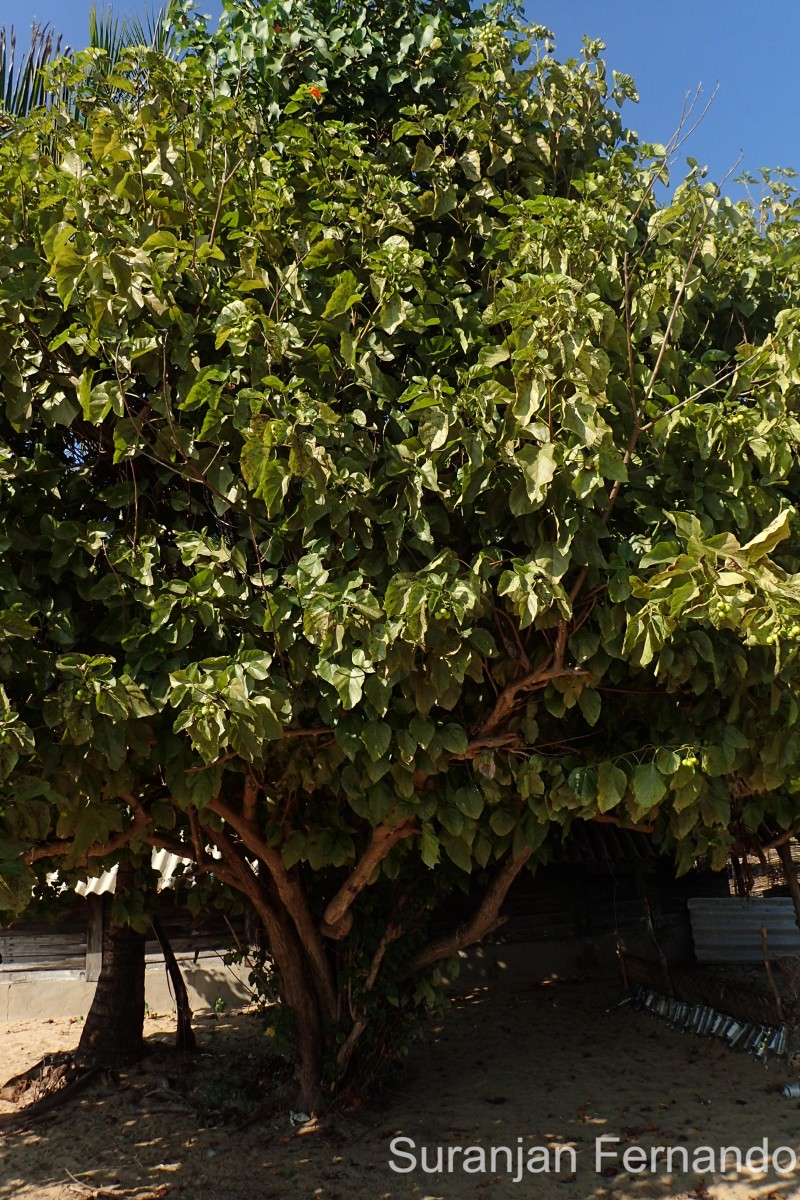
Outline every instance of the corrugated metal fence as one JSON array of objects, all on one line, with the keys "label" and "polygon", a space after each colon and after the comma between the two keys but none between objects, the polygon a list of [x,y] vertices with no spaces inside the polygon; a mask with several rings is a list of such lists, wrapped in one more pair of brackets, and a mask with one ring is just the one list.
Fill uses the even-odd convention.
[{"label": "corrugated metal fence", "polygon": [[795,922],[795,914],[791,898],[781,897],[747,899],[735,897],[700,897],[688,899],[688,904],[696,955],[699,963],[763,962],[761,928],[766,927],[770,957],[800,955],[800,932]]}]

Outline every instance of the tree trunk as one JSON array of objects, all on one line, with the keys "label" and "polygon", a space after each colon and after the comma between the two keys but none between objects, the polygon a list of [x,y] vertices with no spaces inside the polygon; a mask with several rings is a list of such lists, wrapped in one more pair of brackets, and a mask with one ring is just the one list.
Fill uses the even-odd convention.
[{"label": "tree trunk", "polygon": [[192,1023],[192,1013],[187,990],[180,967],[159,918],[154,916],[152,920],[152,926],[164,956],[166,970],[173,989],[177,1013],[176,1048],[183,1052],[191,1052],[197,1049]]},{"label": "tree trunk", "polygon": [[107,912],[103,941],[103,964],[92,1005],[84,1025],[78,1048],[78,1055],[95,1065],[106,1067],[120,1066],[140,1059],[144,1053],[143,1034],[144,1007],[145,937],[128,926],[115,923]]},{"label": "tree trunk", "polygon": [[325,1051],[332,1049],[333,1014],[326,1014],[323,996],[314,985],[314,964],[306,946],[299,936],[295,922],[267,871],[256,876],[239,847],[224,830],[213,831],[212,839],[222,853],[225,862],[224,873],[216,873],[247,896],[263,925],[277,977],[281,999],[292,1012],[296,1021],[297,1051],[296,1075],[298,1086],[296,1108],[313,1116],[319,1107],[323,1088],[323,1061]]},{"label": "tree trunk", "polygon": [[795,913],[796,923],[800,929],[800,886],[794,861],[792,855],[790,841],[784,841],[777,848],[777,852],[782,864],[785,879],[790,891]]},{"label": "tree trunk", "polygon": [[266,930],[273,962],[278,974],[282,999],[293,1013],[296,1021],[298,1059],[296,1069],[298,1091],[296,1107],[310,1115],[316,1114],[320,1103],[322,1088],[322,1066],[325,1047],[325,1023],[320,1010],[320,1000],[310,980],[306,967],[305,953],[288,914],[277,903],[274,908],[264,903],[263,896],[253,894],[254,904]]}]

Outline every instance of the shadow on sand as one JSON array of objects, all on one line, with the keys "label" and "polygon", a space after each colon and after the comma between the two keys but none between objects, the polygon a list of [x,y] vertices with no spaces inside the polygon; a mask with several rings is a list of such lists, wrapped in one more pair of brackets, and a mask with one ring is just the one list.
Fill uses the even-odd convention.
[{"label": "shadow on sand", "polygon": [[[524,964],[464,992],[379,1094],[348,1110],[338,1109],[318,1126],[296,1132],[289,1121],[290,1080],[253,1014],[198,1021],[199,1055],[182,1061],[169,1049],[167,1028],[150,1038],[156,1048],[142,1064],[115,1078],[106,1077],[75,1102],[0,1141],[0,1200],[97,1200],[110,1197],[143,1200],[188,1196],[195,1200],[409,1200],[507,1200],[529,1195],[541,1200],[631,1200],[718,1197],[727,1200],[786,1200],[798,1194],[800,1172],[736,1170],[733,1149],[787,1146],[800,1155],[798,1105],[780,1094],[780,1085],[795,1078],[787,1062],[765,1066],[712,1042],[676,1032],[646,1014],[614,1006],[619,994],[613,982],[526,979]],[[699,1146],[732,1148],[726,1171],[696,1165]],[[662,1159],[648,1169],[653,1146],[687,1148],[688,1171],[675,1154],[671,1174]],[[645,1171],[626,1171],[621,1156],[629,1146],[644,1152]],[[539,1170],[514,1180],[533,1148]],[[450,1147],[462,1147],[452,1155],[452,1172],[445,1168]],[[595,1162],[598,1138],[608,1155]],[[482,1152],[487,1171],[478,1172]],[[540,1169],[549,1154],[550,1171]]]}]

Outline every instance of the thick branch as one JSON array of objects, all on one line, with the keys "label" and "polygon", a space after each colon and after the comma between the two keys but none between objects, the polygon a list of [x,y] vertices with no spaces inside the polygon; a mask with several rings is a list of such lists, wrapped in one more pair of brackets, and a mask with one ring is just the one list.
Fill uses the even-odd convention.
[{"label": "thick branch", "polygon": [[[113,835],[103,842],[94,844],[81,854],[76,860],[76,865],[85,865],[90,858],[104,857],[129,844],[150,822],[144,810],[137,810],[130,826],[126,829]],[[25,853],[22,860],[29,864],[45,858],[62,856],[70,853],[74,847],[74,840],[64,839],[35,847]]]},{"label": "thick branch", "polygon": [[800,836],[800,828],[793,827],[769,842],[765,843],[760,846],[760,851],[768,851],[772,849],[777,849],[785,843],[787,843],[793,838]]},{"label": "thick branch", "polygon": [[519,857],[508,856],[495,875],[480,904],[471,918],[452,933],[436,940],[418,954],[413,963],[415,970],[421,971],[442,960],[453,956],[466,947],[480,941],[501,924],[500,910],[511,885],[531,857],[532,851],[526,848]]},{"label": "thick branch", "polygon": [[318,1096],[322,1070],[321,1051],[323,1030],[320,1021],[319,1009],[314,1001],[314,992],[309,986],[305,968],[309,961],[302,951],[294,926],[285,911],[269,902],[266,888],[247,863],[242,848],[223,831],[209,831],[209,835],[238,879],[238,886],[248,897],[265,928],[273,961],[279,972],[282,996],[295,1015],[297,1022],[299,1057],[298,1078],[301,1085],[303,1101],[313,1110]]},{"label": "thick branch", "polygon": [[150,833],[143,839],[144,843],[154,848],[164,850],[180,858],[188,859],[194,862],[198,861],[196,852],[192,846],[175,838],[164,835]]},{"label": "thick branch", "polygon": [[349,911],[356,898],[367,886],[375,871],[396,844],[417,832],[417,824],[413,818],[393,828],[379,826],[374,830],[369,845],[347,880],[327,906],[323,916],[322,929],[326,936],[338,940],[346,936],[352,923]]},{"label": "thick branch", "polygon": [[557,678],[581,678],[590,675],[589,671],[578,668],[566,668],[553,663],[552,657],[539,667],[506,686],[497,698],[493,709],[479,730],[480,739],[494,733],[504,722],[515,707],[519,693],[526,692],[545,686],[551,680]]},{"label": "thick branch", "polygon": [[245,780],[243,794],[243,818],[250,824],[255,823],[257,812],[258,790],[258,783],[252,775]]},{"label": "thick branch", "polygon": [[194,857],[198,867],[202,869],[204,863],[208,856],[206,853],[197,809],[193,806],[189,806],[188,813]]},{"label": "thick branch", "polygon": [[[269,915],[265,912],[266,902],[259,881],[238,846],[222,830],[209,830],[208,835],[221,854],[221,859],[213,859],[213,870],[223,878],[226,874],[231,885],[248,897],[269,932],[274,916],[270,907]],[[218,868],[219,863],[224,864],[221,873]]]},{"label": "thick branch", "polygon": [[523,745],[523,740],[519,732],[507,732],[473,739],[469,743],[463,755],[453,754],[449,761],[470,760],[476,757],[485,750],[493,750],[508,749]]},{"label": "thick branch", "polygon": [[279,852],[262,837],[255,824],[217,797],[211,800],[207,807],[223,818],[239,836],[243,844],[264,863],[273,880],[279,897],[293,921],[308,958],[316,991],[328,1020],[335,1021],[338,1006],[330,963],[316,923],[312,915],[302,886],[288,871]]}]

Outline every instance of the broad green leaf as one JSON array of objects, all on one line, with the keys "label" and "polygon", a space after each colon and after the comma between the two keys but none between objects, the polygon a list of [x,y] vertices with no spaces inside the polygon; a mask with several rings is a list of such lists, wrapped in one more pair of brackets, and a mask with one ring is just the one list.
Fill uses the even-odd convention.
[{"label": "broad green leaf", "polygon": [[627,790],[628,781],[625,772],[611,762],[601,762],[597,770],[597,799],[599,812],[605,813],[617,806],[623,799]]},{"label": "broad green leaf", "polygon": [[421,834],[421,844],[420,851],[423,863],[429,868],[433,868],[439,863],[440,847],[439,841],[429,823],[425,823],[422,827]]},{"label": "broad green leaf", "polygon": [[343,245],[337,238],[324,238],[314,244],[306,255],[303,261],[303,266],[310,270],[318,267],[330,265],[341,260],[346,252]]},{"label": "broad green leaf", "polygon": [[468,744],[468,737],[466,731],[461,727],[453,724],[449,724],[440,728],[437,733],[438,739],[445,750],[457,755],[462,755],[466,752]]},{"label": "broad green leaf", "polygon": [[594,726],[597,722],[599,718],[601,710],[601,697],[599,692],[588,688],[583,688],[578,696],[578,705],[590,726]]},{"label": "broad green leaf", "polygon": [[345,271],[341,276],[322,314],[324,319],[332,319],[346,313],[362,299],[361,294],[358,290],[357,279],[352,271]]},{"label": "broad green leaf", "polygon": [[666,784],[654,761],[637,765],[633,770],[632,785],[633,794],[637,803],[642,810],[650,810],[662,800],[666,793]]},{"label": "broad green leaf", "polygon": [[386,753],[391,742],[392,732],[391,728],[385,721],[372,721],[363,729],[362,740],[373,763],[379,761]]},{"label": "broad green leaf", "polygon": [[475,820],[480,816],[484,806],[484,801],[481,792],[475,787],[466,786],[457,789],[453,795],[454,802],[463,814],[469,818]]},{"label": "broad green leaf", "polygon": [[785,508],[765,529],[742,547],[742,549],[752,563],[770,554],[773,549],[790,535],[791,511]]}]

